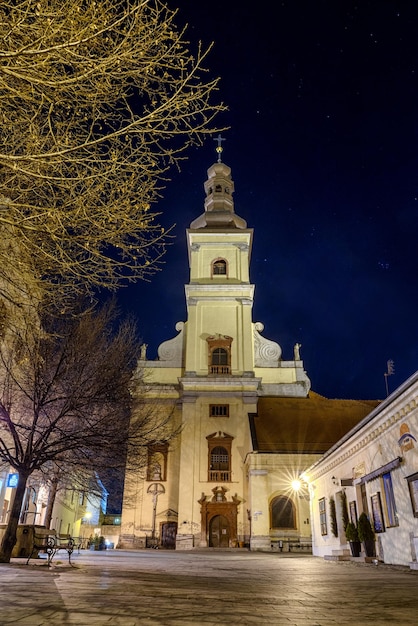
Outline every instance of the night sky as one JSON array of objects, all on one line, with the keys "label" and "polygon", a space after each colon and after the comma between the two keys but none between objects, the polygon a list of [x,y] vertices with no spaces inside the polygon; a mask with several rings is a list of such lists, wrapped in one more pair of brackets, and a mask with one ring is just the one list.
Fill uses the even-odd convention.
[{"label": "night sky", "polygon": [[[394,360],[395,374],[387,378],[390,392],[418,369],[418,219],[418,3],[414,1],[289,0],[281,2],[261,0],[249,6],[238,0],[168,0],[170,7],[179,7],[178,24],[188,23],[188,37],[194,50],[199,40],[216,43],[206,63],[214,77],[221,76],[220,97],[230,108],[217,122],[226,126],[223,161],[233,169],[235,210],[255,230],[250,281],[256,285],[253,320],[264,322],[264,336],[281,344],[285,361],[293,358],[293,344],[302,343],[301,356],[315,392],[331,398],[373,399],[386,397],[385,375],[388,359]],[[166,254],[164,269],[149,284],[141,282],[119,294],[125,308],[135,313],[142,338],[148,345],[148,359],[156,358],[158,344],[176,335],[175,322],[186,319],[184,285],[189,279],[185,229],[203,212],[205,171],[216,159],[214,140],[208,139],[201,148],[192,149],[181,173],[175,172],[158,207],[164,227],[175,223],[175,241]]]}]

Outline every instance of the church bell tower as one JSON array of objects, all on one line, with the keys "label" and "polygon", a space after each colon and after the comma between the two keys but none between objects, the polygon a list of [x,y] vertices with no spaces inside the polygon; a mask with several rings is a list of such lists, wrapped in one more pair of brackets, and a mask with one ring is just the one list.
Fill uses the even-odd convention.
[{"label": "church bell tower", "polygon": [[[250,265],[253,231],[234,209],[234,186],[230,168],[222,160],[222,137],[217,137],[217,161],[209,167],[205,184],[204,212],[192,222],[186,232],[190,276],[185,288],[187,320],[176,324],[177,336],[160,344],[157,361],[149,361],[143,352],[138,366],[144,370],[151,400],[167,412],[172,407],[171,419],[181,434],[165,449],[151,450],[146,478],[127,485],[123,517],[124,545],[140,546],[150,538],[166,548],[189,549],[196,547],[229,548],[242,541],[249,541],[253,531],[249,513],[252,498],[247,462],[254,448],[249,416],[257,414],[259,397],[306,397],[311,386],[296,350],[293,361],[283,361],[281,347],[262,335],[263,324],[252,322],[254,286],[250,281]],[[264,544],[269,545],[268,531],[263,528]],[[130,499],[128,492],[131,486],[135,494]]]}]

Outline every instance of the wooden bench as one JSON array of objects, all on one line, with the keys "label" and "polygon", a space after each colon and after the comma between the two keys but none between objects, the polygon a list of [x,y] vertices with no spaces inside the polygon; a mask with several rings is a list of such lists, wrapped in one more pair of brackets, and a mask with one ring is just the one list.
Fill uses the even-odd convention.
[{"label": "wooden bench", "polygon": [[55,536],[56,543],[55,554],[61,550],[65,550],[68,555],[69,563],[71,566],[71,556],[74,550],[75,544],[75,540],[69,535],[65,535],[59,534]]},{"label": "wooden bench", "polygon": [[37,529],[34,535],[31,552],[27,560],[26,564],[29,564],[30,559],[36,554],[40,552],[45,552],[47,555],[47,563],[49,567],[55,555],[61,550],[66,550],[68,557],[70,566],[71,564],[71,558],[75,545],[74,539],[69,535],[56,534],[52,531],[45,529]]}]

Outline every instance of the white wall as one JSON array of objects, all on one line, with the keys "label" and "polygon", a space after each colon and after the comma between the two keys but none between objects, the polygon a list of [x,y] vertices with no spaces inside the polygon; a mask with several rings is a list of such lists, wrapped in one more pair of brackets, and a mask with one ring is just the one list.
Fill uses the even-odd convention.
[{"label": "white wall", "polygon": [[[338,443],[317,463],[307,470],[306,475],[310,485],[314,554],[318,556],[330,555],[332,551],[347,548],[340,515],[338,515],[339,537],[334,537],[331,531],[329,508],[329,497],[335,497],[338,506],[340,490],[345,489],[348,502],[355,502],[358,516],[363,510],[362,488],[364,493],[369,515],[373,519],[372,498],[380,498],[384,531],[375,534],[378,557],[386,563],[408,565],[416,560],[414,537],[418,537],[418,518],[414,516],[407,478],[418,471],[418,373],[409,379],[384,402],[361,422],[358,429],[354,429]],[[391,474],[396,512],[395,524],[391,524],[387,503],[391,500],[386,496],[382,473]],[[321,534],[319,511],[319,500],[325,497],[329,532],[325,535]],[[385,466],[401,458],[398,466],[391,469]],[[351,479],[352,486],[340,486]]]}]

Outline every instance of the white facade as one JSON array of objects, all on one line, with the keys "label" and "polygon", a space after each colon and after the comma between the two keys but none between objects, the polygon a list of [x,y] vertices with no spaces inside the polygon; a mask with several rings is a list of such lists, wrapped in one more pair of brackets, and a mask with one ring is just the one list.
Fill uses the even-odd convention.
[{"label": "white facade", "polygon": [[[407,565],[417,569],[418,541],[418,372],[411,377],[328,451],[320,461],[308,468],[304,476],[309,485],[311,497],[311,511],[314,554],[318,556],[343,555],[348,547],[343,528],[341,504],[341,491],[346,493],[351,521],[356,522],[361,512],[365,512],[374,525],[377,557],[385,563]],[[336,502],[338,537],[332,534],[329,503],[331,498]]]}]

